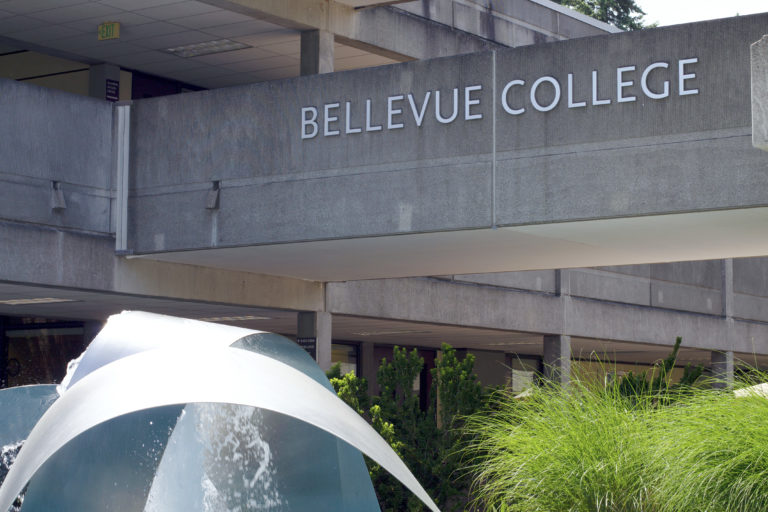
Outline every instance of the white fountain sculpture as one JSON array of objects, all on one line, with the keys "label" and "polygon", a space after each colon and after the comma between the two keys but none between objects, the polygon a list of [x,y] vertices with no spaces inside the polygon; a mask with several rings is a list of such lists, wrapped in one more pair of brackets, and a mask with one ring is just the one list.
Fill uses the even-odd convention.
[{"label": "white fountain sculpture", "polygon": [[0,511],[7,511],[23,492],[23,511],[48,510],[85,512],[111,510],[146,512],[191,512],[265,510],[362,511],[379,509],[360,451],[384,467],[433,511],[440,511],[398,456],[368,423],[336,396],[323,373],[306,352],[283,336],[228,326],[140,312],[124,312],[111,318],[80,358],[72,363],[56,397],[51,386],[20,388],[0,391],[0,407],[3,394],[11,391],[28,402],[16,411],[27,419],[18,426],[6,413],[5,428],[0,420],[0,444],[24,443],[0,488]]}]

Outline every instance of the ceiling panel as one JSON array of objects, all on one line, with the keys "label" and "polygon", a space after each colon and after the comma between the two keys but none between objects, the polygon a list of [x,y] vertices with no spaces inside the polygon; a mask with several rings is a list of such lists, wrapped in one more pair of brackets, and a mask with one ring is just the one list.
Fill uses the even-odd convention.
[{"label": "ceiling panel", "polygon": [[268,44],[261,44],[260,46],[265,49],[276,54],[290,56],[297,58],[300,58],[300,39],[297,37],[293,37],[285,41]]},{"label": "ceiling panel", "polygon": [[54,40],[71,37],[83,34],[82,31],[60,25],[51,25],[53,26],[42,27],[38,29],[30,30],[23,30],[21,33],[17,32],[13,32],[9,33],[9,36],[33,43],[43,43]]},{"label": "ceiling panel", "polygon": [[164,20],[220,11],[219,8],[203,3],[190,0],[177,2],[156,6],[141,9],[129,9],[138,14],[160,20]]},{"label": "ceiling panel", "polygon": [[163,62],[178,59],[173,55],[168,53],[152,50],[149,51],[142,49],[143,51],[127,55],[123,55],[115,58],[116,63],[124,67],[133,68],[159,62]]},{"label": "ceiling panel", "polygon": [[2,4],[3,11],[4,10],[20,14],[35,12],[66,6],[79,4],[83,3],[83,0],[10,0]]},{"label": "ceiling panel", "polygon": [[[134,11],[179,2],[179,0],[100,0],[100,3],[120,8],[121,9],[129,11]],[[50,0],[34,0],[37,1],[42,1],[50,4]]]},{"label": "ceiling panel", "polygon": [[[184,32],[188,29],[184,27],[162,21],[156,21],[149,18],[152,22],[135,25],[127,24],[121,27],[121,34],[120,41],[134,41],[150,37],[159,36],[176,33]],[[121,21],[119,18],[115,21]]]},{"label": "ceiling panel", "polygon": [[270,69],[287,67],[286,64],[289,66],[299,66],[299,59],[295,58],[278,56],[274,56],[250,61],[224,63],[220,66],[233,71],[246,72],[255,70],[264,71]]},{"label": "ceiling panel", "polygon": [[197,43],[211,41],[210,35],[197,31],[187,30],[182,32],[149,37],[137,40],[136,43],[142,47],[150,49],[165,49]]},{"label": "ceiling panel", "polygon": [[60,24],[97,16],[108,16],[120,13],[123,11],[114,7],[93,2],[84,3],[29,13],[29,16],[38,19],[42,20],[50,24]]},{"label": "ceiling panel", "polygon": [[220,37],[230,38],[235,37],[239,39],[243,37],[259,33],[275,31],[278,28],[274,25],[261,20],[250,19],[249,21],[205,28],[207,33]]},{"label": "ceiling panel", "polygon": [[19,36],[23,36],[26,31],[34,30],[47,25],[44,21],[24,16],[13,16],[0,19],[0,34],[16,39],[20,39],[23,40],[23,37],[16,37]]},{"label": "ceiling panel", "polygon": [[249,21],[251,18],[241,14],[228,11],[218,11],[210,13],[180,18],[174,18],[170,20],[173,23],[186,27],[199,29],[232,24]]},{"label": "ceiling panel", "polygon": [[215,65],[219,65],[238,62],[256,60],[274,56],[276,55],[261,48],[246,48],[244,49],[190,58],[191,61]]},{"label": "ceiling panel", "polygon": [[153,22],[156,20],[133,13],[123,11],[119,11],[118,13],[105,18],[104,16],[91,16],[64,24],[68,27],[91,33],[94,33],[99,24],[109,21],[116,21],[121,23],[121,39],[125,37],[125,33],[126,29],[131,30],[136,26]]},{"label": "ceiling panel", "polygon": [[88,57],[99,60],[111,60],[119,56],[139,53],[144,51],[144,49],[137,46],[126,43],[118,45],[109,45],[86,48],[81,50],[82,54]]}]

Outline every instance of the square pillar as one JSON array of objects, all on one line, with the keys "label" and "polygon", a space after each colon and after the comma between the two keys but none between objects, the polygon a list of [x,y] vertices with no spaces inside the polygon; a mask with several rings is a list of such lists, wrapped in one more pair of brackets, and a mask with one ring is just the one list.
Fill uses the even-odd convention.
[{"label": "square pillar", "polygon": [[90,66],[89,71],[89,96],[110,101],[119,101],[120,72],[120,67],[112,64],[99,64]]},{"label": "square pillar", "polygon": [[334,34],[330,32],[321,30],[310,30],[301,32],[300,61],[300,76],[310,75],[334,72]]},{"label": "square pillar", "polygon": [[297,342],[304,348],[308,350],[323,371],[329,370],[331,366],[332,322],[331,314],[326,312],[299,312],[297,316]]},{"label": "square pillar", "polygon": [[733,276],[733,259],[725,259],[721,261],[721,273],[722,315],[727,318],[733,318],[734,299]]},{"label": "square pillar", "polygon": [[558,384],[565,386],[568,384],[570,376],[571,342],[571,337],[563,335],[545,335],[543,339],[544,343],[543,350],[543,373],[545,378]]},{"label": "square pillar", "polygon": [[379,361],[376,360],[374,349],[374,344],[371,342],[362,342],[360,345],[360,376],[368,380],[368,393],[372,395],[378,395],[379,393],[377,378],[377,373],[379,365]]},{"label": "square pillar", "polygon": [[752,143],[755,148],[768,151],[768,35],[764,35],[760,40],[751,45],[750,51],[751,57],[751,85]]},{"label": "square pillar", "polygon": [[711,368],[713,380],[713,387],[722,389],[732,386],[734,378],[734,355],[733,351],[711,351]]}]

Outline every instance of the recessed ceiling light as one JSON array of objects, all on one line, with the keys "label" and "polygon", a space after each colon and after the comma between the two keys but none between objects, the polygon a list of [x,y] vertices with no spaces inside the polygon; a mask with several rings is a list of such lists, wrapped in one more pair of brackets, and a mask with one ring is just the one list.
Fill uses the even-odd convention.
[{"label": "recessed ceiling light", "polygon": [[399,335],[410,334],[431,334],[431,331],[421,330],[392,330],[388,331],[369,331],[357,332],[351,333],[354,335],[366,337],[367,336]]},{"label": "recessed ceiling light", "polygon": [[164,51],[183,58],[188,58],[243,49],[252,47],[251,46],[240,42],[227,39],[221,39],[198,43],[165,49]]},{"label": "recessed ceiling light", "polygon": [[246,316],[227,316],[215,317],[199,318],[198,320],[202,321],[211,322],[234,321],[262,320],[268,320],[272,317],[258,316],[252,316],[248,315]]},{"label": "recessed ceiling light", "polygon": [[49,297],[45,298],[32,298],[18,299],[0,300],[0,304],[11,305],[19,305],[42,304],[57,303],[70,302],[74,302],[77,300],[72,299],[52,298]]}]

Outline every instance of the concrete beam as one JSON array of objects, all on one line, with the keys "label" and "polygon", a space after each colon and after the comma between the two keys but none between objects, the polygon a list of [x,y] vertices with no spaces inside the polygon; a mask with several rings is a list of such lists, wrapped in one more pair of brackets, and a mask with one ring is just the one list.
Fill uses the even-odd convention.
[{"label": "concrete beam", "polygon": [[327,284],[328,310],[337,314],[443,324],[555,335],[562,333],[573,337],[645,343],[671,347],[677,336],[683,336],[684,347],[714,351],[728,345],[733,351],[748,354],[768,354],[768,324],[725,318],[718,311],[710,315],[578,297],[539,293],[432,278],[412,278],[361,281]]},{"label": "concrete beam", "polygon": [[320,310],[324,304],[324,287],[322,283],[267,275],[117,257],[114,254],[114,239],[110,236],[65,231],[49,227],[0,221],[0,280],[38,285],[144,296],[296,310]]},{"label": "concrete beam", "polygon": [[116,258],[112,288],[114,292],[213,302],[285,309],[294,309],[323,308],[323,283],[244,272],[236,272],[206,267],[178,265],[142,260]]}]

